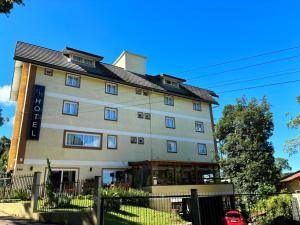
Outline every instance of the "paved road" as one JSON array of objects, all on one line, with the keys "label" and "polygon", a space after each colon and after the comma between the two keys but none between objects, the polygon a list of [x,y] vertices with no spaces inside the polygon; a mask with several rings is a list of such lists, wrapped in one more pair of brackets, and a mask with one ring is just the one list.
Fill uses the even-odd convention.
[{"label": "paved road", "polygon": [[47,224],[38,222],[25,219],[22,219],[8,215],[4,213],[0,212],[0,225],[55,225],[53,224]]}]

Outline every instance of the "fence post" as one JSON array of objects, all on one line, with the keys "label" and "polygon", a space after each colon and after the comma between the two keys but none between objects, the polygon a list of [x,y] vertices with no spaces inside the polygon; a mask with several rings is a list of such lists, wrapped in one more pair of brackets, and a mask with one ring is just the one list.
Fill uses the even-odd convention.
[{"label": "fence post", "polygon": [[101,188],[102,184],[101,180],[101,176],[95,176],[96,186],[96,215],[97,221],[96,225],[102,225],[103,223],[103,221],[100,221],[104,219],[102,218],[101,217]]},{"label": "fence post", "polygon": [[33,182],[32,186],[31,199],[31,208],[32,212],[35,212],[37,209],[39,193],[39,188],[40,182],[41,172],[34,172]]},{"label": "fence post", "polygon": [[197,189],[191,189],[191,202],[192,218],[192,222],[193,220],[192,224],[195,225],[201,225],[201,219],[199,203]]}]

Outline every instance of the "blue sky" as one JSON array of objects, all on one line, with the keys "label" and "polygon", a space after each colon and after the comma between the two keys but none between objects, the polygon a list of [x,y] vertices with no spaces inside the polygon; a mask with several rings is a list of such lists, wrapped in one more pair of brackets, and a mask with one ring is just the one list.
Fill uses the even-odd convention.
[{"label": "blue sky", "polygon": [[[288,51],[237,62],[216,67],[202,68],[205,66],[230,60],[294,46],[300,45],[300,32],[299,28],[300,14],[300,1],[292,0],[288,2],[282,0],[272,1],[262,1],[258,0],[248,1],[146,1],[91,1],[73,1],[69,0],[59,1],[25,1],[25,7],[16,6],[9,16],[0,15],[0,103],[4,109],[4,115],[13,119],[15,105],[6,103],[8,87],[11,83],[13,70],[13,54],[16,42],[19,40],[59,50],[63,49],[66,45],[104,56],[107,63],[112,63],[124,49],[147,56],[147,73],[152,74],[166,73],[176,75],[188,79],[190,84],[213,89],[217,92],[272,83],[295,80],[300,78],[300,73],[291,73],[253,81],[245,81],[225,86],[213,87],[221,82],[229,80],[245,80],[263,76],[270,76],[265,74],[300,70],[300,48]],[[289,157],[282,151],[286,139],[296,136],[300,130],[291,130],[286,127],[286,112],[290,112],[294,115],[300,112],[300,107],[296,103],[296,96],[300,94],[300,82],[249,90],[245,90],[220,94],[220,107],[214,109],[214,116],[216,121],[220,118],[223,106],[235,102],[236,98],[243,96],[260,98],[265,95],[271,104],[274,115],[275,130],[271,140],[276,150],[276,156]],[[294,171],[300,169],[300,153],[288,158]],[[12,122],[0,128],[0,135],[6,135],[10,138],[12,131]],[[233,71],[234,69],[262,63],[267,61],[278,61],[258,66]],[[294,56],[291,60],[278,60]],[[189,80],[192,76],[198,79]],[[232,72],[223,72],[228,70]]]}]

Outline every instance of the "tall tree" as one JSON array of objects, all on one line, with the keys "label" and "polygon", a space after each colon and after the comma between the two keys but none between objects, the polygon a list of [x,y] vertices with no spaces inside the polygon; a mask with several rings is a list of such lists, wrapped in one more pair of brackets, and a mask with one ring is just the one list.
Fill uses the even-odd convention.
[{"label": "tall tree", "polygon": [[23,0],[0,0],[0,13],[9,14],[13,8],[14,4],[14,3],[19,5],[23,5]]},{"label": "tall tree", "polygon": [[[290,139],[287,140],[285,146],[285,151],[289,153],[291,155],[297,153],[300,147],[300,134],[294,138]],[[300,125],[300,114],[299,114],[295,117],[290,119],[287,124],[288,127],[294,129],[298,129]],[[298,96],[297,99],[298,104],[300,104],[300,96]]]},{"label": "tall tree", "polygon": [[7,172],[7,168],[8,154],[10,146],[11,140],[4,136],[0,139],[0,173],[3,173]]},{"label": "tall tree", "polygon": [[264,97],[259,103],[255,98],[248,102],[245,98],[237,99],[236,105],[225,105],[222,117],[216,126],[216,137],[219,141],[219,148],[221,155],[220,164],[225,176],[234,183],[236,192],[243,193],[264,194],[268,194],[276,191],[275,185],[279,177],[279,172],[275,164],[275,160],[273,156],[274,149],[269,140],[273,132],[274,125],[272,121],[272,114],[270,111],[270,105]]},{"label": "tall tree", "polygon": [[283,176],[283,171],[286,170],[290,170],[288,171],[292,170],[292,169],[289,164],[287,159],[285,158],[277,157],[279,158],[275,158],[275,163],[276,167],[279,172],[281,177]]}]

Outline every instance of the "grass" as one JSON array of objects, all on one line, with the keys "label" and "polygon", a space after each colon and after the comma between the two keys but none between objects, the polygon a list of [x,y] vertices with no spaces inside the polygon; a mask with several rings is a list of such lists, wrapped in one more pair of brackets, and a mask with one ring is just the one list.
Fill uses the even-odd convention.
[{"label": "grass", "polygon": [[165,212],[152,209],[148,208],[133,206],[122,205],[120,212],[111,212],[105,213],[105,224],[114,225],[148,225],[152,224],[159,225],[186,225],[191,223],[184,221],[177,213],[173,212]]}]

